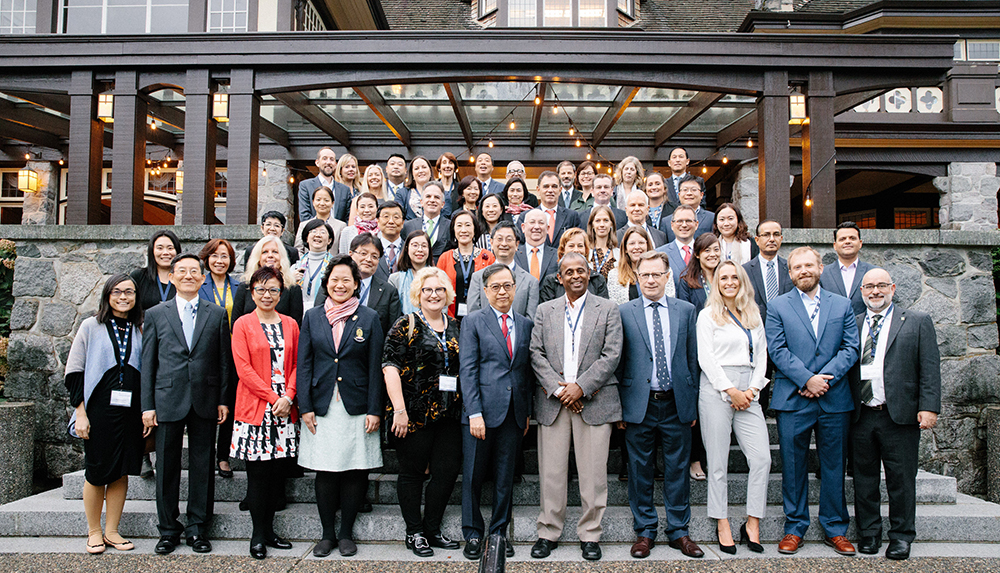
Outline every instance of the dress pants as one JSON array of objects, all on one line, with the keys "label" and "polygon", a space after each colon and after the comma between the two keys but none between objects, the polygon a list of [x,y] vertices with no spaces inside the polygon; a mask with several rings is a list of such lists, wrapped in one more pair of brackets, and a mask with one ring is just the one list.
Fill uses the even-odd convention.
[{"label": "dress pants", "polygon": [[[214,503],[215,436],[217,420],[200,418],[192,409],[183,420],[172,422],[159,422],[155,432],[156,452],[156,483],[158,527],[161,536],[179,537],[182,531],[189,537],[206,534],[213,513]],[[185,426],[188,435],[189,477],[189,489],[185,527],[179,521],[179,492],[181,472],[181,458]]]},{"label": "dress pants", "polygon": [[779,441],[782,458],[782,483],[783,505],[786,518],[784,533],[803,537],[810,523],[808,501],[808,460],[810,436],[815,429],[821,479],[820,489],[819,522],[827,537],[846,535],[849,519],[844,490],[844,471],[845,451],[848,439],[851,412],[835,413],[824,413],[816,400],[811,400],[808,406],[798,411],[779,411],[777,417]]},{"label": "dress pants", "polygon": [[[708,459],[707,474],[707,516],[716,519],[727,519],[728,501],[727,483],[731,433],[735,433],[738,443],[748,462],[749,468],[746,502],[746,515],[760,518],[764,517],[771,460],[768,434],[760,403],[754,400],[746,410],[736,411],[711,384],[702,373],[699,400],[700,427]],[[748,367],[724,368],[728,378],[742,391],[748,389],[752,368]]]},{"label": "dress pants", "polygon": [[673,391],[668,391],[661,400],[654,400],[651,392],[644,420],[638,424],[629,423],[626,428],[626,441],[629,457],[629,470],[628,491],[636,535],[656,539],[658,527],[658,518],[653,499],[654,475],[656,463],[653,454],[654,435],[661,435],[664,464],[664,476],[663,491],[666,513],[666,533],[671,541],[687,535],[691,514],[689,498],[690,484],[689,464],[691,444],[691,432],[690,425],[679,420]]},{"label": "dress pants", "polygon": [[577,526],[577,535],[581,542],[599,542],[602,532],[602,519],[606,509],[608,493],[607,482],[607,464],[612,424],[590,425],[584,421],[581,414],[574,413],[562,407],[551,426],[538,425],[538,451],[540,482],[540,512],[537,522],[538,537],[552,541],[558,541],[562,533],[566,511],[570,444],[572,440],[579,481],[582,513]]},{"label": "dress pants", "polygon": [[462,527],[464,539],[483,538],[485,526],[480,506],[483,483],[486,479],[491,461],[495,469],[493,477],[494,487],[492,514],[488,535],[497,534],[505,536],[512,511],[512,494],[516,452],[520,447],[524,431],[515,419],[512,403],[505,419],[498,427],[486,429],[486,437],[482,441],[470,435],[468,423],[462,425],[463,455]]},{"label": "dress pants", "polygon": [[860,416],[852,429],[855,501],[855,519],[860,535],[881,537],[882,531],[879,484],[881,479],[880,466],[884,465],[889,503],[889,539],[911,542],[915,539],[916,477],[918,469],[920,430],[918,424],[900,425],[893,422],[887,410],[875,410],[862,406]]},{"label": "dress pants", "polygon": [[[441,533],[441,521],[461,469],[462,433],[463,427],[458,421],[447,419],[432,422],[396,441],[396,450],[399,461],[399,473],[397,483],[397,494],[402,515],[406,524],[406,535],[422,533],[428,538]],[[424,513],[421,517],[421,496],[425,499]],[[430,467],[429,479],[426,471]],[[426,492],[424,486],[426,480]]]}]

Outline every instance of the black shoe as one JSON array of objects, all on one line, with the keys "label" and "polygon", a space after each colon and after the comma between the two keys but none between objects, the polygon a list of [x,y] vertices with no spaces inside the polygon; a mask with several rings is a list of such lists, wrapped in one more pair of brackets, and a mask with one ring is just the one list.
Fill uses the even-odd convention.
[{"label": "black shoe", "polygon": [[208,538],[202,535],[198,535],[194,536],[188,536],[186,539],[186,544],[192,547],[192,550],[197,553],[208,553],[212,551],[212,546]]},{"label": "black shoe", "polygon": [[504,538],[506,549],[506,553],[505,551],[506,558],[511,558],[515,556],[515,550],[513,545],[508,537]]},{"label": "black shoe", "polygon": [[723,545],[717,528],[716,533],[719,550],[727,554],[731,555],[735,555],[737,551],[736,544],[728,545]]},{"label": "black shoe", "polygon": [[586,560],[594,561],[602,559],[602,551],[598,543],[599,542],[581,542],[582,557]]},{"label": "black shoe", "polygon": [[269,540],[265,540],[265,545],[273,548],[285,550],[292,549],[293,545],[289,542],[277,536],[275,536]]},{"label": "black shoe", "polygon": [[904,560],[909,559],[911,543],[906,541],[897,539],[891,539],[885,554],[887,559],[896,560]]},{"label": "black shoe", "polygon": [[267,555],[266,545],[262,543],[251,544],[249,551],[249,554],[254,558],[260,560],[265,559]]},{"label": "black shoe", "polygon": [[753,552],[758,553],[763,553],[765,548],[759,543],[755,542],[750,539],[746,529],[747,523],[745,522],[741,525],[740,532],[740,537],[741,543],[747,545],[748,549]]},{"label": "black shoe", "polygon": [[539,537],[532,547],[530,553],[531,557],[534,558],[539,559],[548,557],[553,549],[555,549],[558,545],[558,541],[551,541]]},{"label": "black shoe", "polygon": [[362,506],[359,510],[359,513],[369,513],[373,512],[373,506],[371,502],[365,501]]},{"label": "black shoe", "polygon": [[217,464],[217,469],[219,477],[228,478],[232,478],[234,475],[232,469],[226,470],[221,469],[221,462]]},{"label": "black shoe", "polygon": [[881,541],[880,536],[860,536],[859,543],[857,548],[860,553],[864,554],[873,555],[878,553],[881,546]]},{"label": "black shoe", "polygon": [[457,550],[461,548],[460,542],[446,538],[443,534],[439,533],[426,538],[430,546],[434,548],[439,548],[449,550]]},{"label": "black shoe", "polygon": [[467,540],[462,554],[469,560],[479,560],[482,554],[482,542],[481,538],[472,538]]},{"label": "black shoe", "polygon": [[427,540],[422,533],[415,533],[417,534],[407,535],[405,542],[406,548],[412,551],[417,557],[430,557],[434,555],[434,553]]},{"label": "black shoe", "polygon": [[349,539],[342,539],[338,541],[338,548],[340,553],[342,557],[347,557],[355,555],[357,552],[357,547],[353,540]]},{"label": "black shoe", "polygon": [[154,550],[156,554],[162,555],[166,555],[171,553],[175,550],[177,545],[179,545],[180,541],[179,537],[162,536],[159,540]]},{"label": "black shoe", "polygon": [[314,557],[321,558],[326,557],[332,553],[333,549],[337,547],[337,541],[324,539],[322,540],[314,547],[313,552]]},{"label": "black shoe", "polygon": [[140,477],[146,479],[151,479],[155,477],[155,473],[148,453],[143,457],[141,466]]}]

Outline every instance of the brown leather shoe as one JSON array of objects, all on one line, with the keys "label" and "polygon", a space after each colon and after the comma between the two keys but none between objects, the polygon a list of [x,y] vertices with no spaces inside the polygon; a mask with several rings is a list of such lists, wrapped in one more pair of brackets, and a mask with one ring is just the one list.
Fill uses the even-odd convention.
[{"label": "brown leather shoe", "polygon": [[650,555],[650,551],[655,545],[655,541],[649,537],[638,536],[636,541],[631,548],[631,556],[634,558],[645,558]]},{"label": "brown leather shoe", "polygon": [[833,548],[838,554],[851,556],[855,555],[855,549],[845,536],[836,536],[832,538],[826,536],[824,539],[825,544]]},{"label": "brown leather shoe", "polygon": [[684,536],[669,542],[669,546],[673,548],[678,549],[686,556],[696,558],[700,558],[704,556],[704,553],[696,543],[691,540],[689,536]]},{"label": "brown leather shoe", "polygon": [[803,541],[801,537],[791,534],[786,534],[779,543],[778,548],[778,552],[784,554],[795,554],[801,546]]}]

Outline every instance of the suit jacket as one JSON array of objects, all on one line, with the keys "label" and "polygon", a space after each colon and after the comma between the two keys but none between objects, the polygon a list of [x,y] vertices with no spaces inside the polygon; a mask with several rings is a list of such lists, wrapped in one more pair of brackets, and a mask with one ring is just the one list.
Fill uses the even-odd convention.
[{"label": "suit jacket", "polygon": [[317,416],[325,415],[333,398],[335,385],[339,387],[340,395],[348,414],[383,416],[384,380],[381,369],[384,335],[377,312],[361,305],[347,321],[337,351],[334,347],[332,330],[322,305],[308,310],[303,319],[298,344],[297,383],[297,398],[300,414],[315,412]]},{"label": "suit jacket", "polygon": [[[702,208],[697,211],[698,226],[693,237],[695,239],[699,236],[705,233],[711,233],[713,228],[715,217],[715,213]],[[671,212],[667,217],[661,217],[660,224],[660,230],[667,235],[667,241],[674,241],[676,238],[672,230],[671,225],[673,213]]]},{"label": "suit jacket", "polygon": [[[628,219],[627,215],[624,211],[613,206],[610,207],[614,215],[615,229],[623,229],[628,223]],[[580,219],[582,228],[586,228],[588,226],[589,220],[593,207],[580,211]]]},{"label": "suit jacket", "polygon": [[[762,273],[767,269],[762,268],[759,257],[754,257],[742,266],[747,273],[754,290],[754,300],[759,308],[762,319],[766,320],[767,308],[767,303],[765,285],[765,280]],[[778,296],[782,295],[792,290],[794,286],[791,280],[788,269],[787,260],[777,255],[776,260],[777,265],[776,270],[778,282]]]},{"label": "suit jacket", "polygon": [[515,330],[513,356],[508,354],[505,340],[493,308],[488,305],[483,309],[471,313],[463,319],[460,337],[460,380],[463,403],[462,423],[469,424],[469,414],[481,413],[487,428],[495,428],[503,423],[512,405],[517,426],[523,429],[531,412],[531,395],[535,384],[531,367],[530,346],[533,324],[532,320],[512,312]]},{"label": "suit jacket", "polygon": [[[768,306],[765,329],[769,354],[776,368],[772,387],[771,408],[780,411],[796,411],[806,408],[812,399],[818,401],[820,408],[827,413],[850,412],[855,409],[846,375],[859,357],[859,337],[856,318],[847,299],[821,288],[818,338],[814,332],[797,288],[772,300]],[[830,388],[824,395],[814,399],[803,397],[799,393],[814,374],[827,374],[833,377],[828,383]]]},{"label": "suit jacket", "polygon": [[[298,211],[300,223],[311,219],[316,216],[311,202],[313,194],[322,184],[317,176],[300,182],[298,190]],[[334,181],[333,184],[334,198],[333,217],[346,223],[349,217],[352,194],[351,189],[344,184]]]},{"label": "suit jacket", "polygon": [[[576,383],[584,393],[582,400],[585,406],[581,414],[586,424],[597,425],[620,421],[622,413],[615,374],[622,349],[622,332],[621,315],[616,304],[591,294],[587,296],[577,329],[582,329]],[[564,346],[566,325],[565,298],[561,297],[539,305],[531,338],[531,363],[538,383],[535,390],[534,407],[535,416],[539,423],[547,426],[553,423],[563,406],[554,393],[565,380],[564,369]]]},{"label": "suit jacket", "polygon": [[[894,423],[902,425],[917,425],[917,413],[921,411],[940,412],[941,402],[940,358],[933,321],[930,315],[922,312],[894,307],[892,320],[890,324],[883,369],[886,374],[883,381],[888,412]],[[854,421],[858,419],[861,410],[860,389],[860,359],[850,371],[849,376],[854,402]],[[866,319],[866,312],[856,317],[859,334]]]},{"label": "suit jacket", "polygon": [[[516,286],[514,299],[511,311],[533,320],[539,301],[539,282],[526,270],[516,264],[513,266]],[[472,277],[467,295],[467,308],[469,313],[478,310],[489,304],[483,291],[483,270],[475,272]]]},{"label": "suit jacket", "polygon": [[659,252],[667,253],[669,261],[671,274],[673,279],[675,288],[675,293],[680,293],[680,288],[681,276],[685,271],[687,266],[684,262],[683,255],[675,242],[671,241],[664,245],[655,249]]},{"label": "suit jacket", "polygon": [[[649,233],[655,248],[663,247],[667,242],[667,236],[660,230],[647,224],[646,229]],[[629,224],[626,221],[626,225],[618,229],[616,235],[620,245]]]},{"label": "suit jacket", "polygon": [[[433,265],[444,251],[451,247],[452,240],[450,226],[452,220],[445,218],[443,213],[438,220],[437,229],[435,232],[436,238],[432,247],[432,259],[428,264]],[[413,231],[423,230],[423,217],[408,220],[404,223],[401,236],[405,238]]]},{"label": "suit jacket", "polygon": [[[573,227],[585,228],[585,225],[581,227],[580,218],[578,213],[558,204],[555,210],[555,220],[553,236],[550,242],[546,237],[546,245],[557,247],[562,235],[565,230]],[[544,207],[538,207],[544,211]]]},{"label": "suit jacket", "polygon": [[849,298],[855,315],[865,313],[867,308],[861,294],[860,287],[864,274],[875,267],[871,264],[858,259],[854,279],[849,291],[845,287],[840,268],[839,260],[832,264],[824,267],[820,280],[821,287],[841,296]]},{"label": "suit jacket", "polygon": [[[389,329],[401,315],[401,305],[398,291],[384,279],[376,273],[372,278],[366,306],[378,314],[383,333],[388,333]],[[326,290],[320,289],[314,301],[314,307],[323,307],[327,298]]]},{"label": "suit jacket", "polygon": [[[542,257],[539,280],[542,280],[550,274],[558,272],[559,265],[557,249],[546,244],[542,248]],[[522,244],[518,249],[515,256],[515,263],[530,274],[530,262],[526,244]]]},{"label": "suit jacket", "polygon": [[[641,423],[646,414],[651,386],[653,359],[643,305],[641,297],[620,306],[623,334],[623,348],[617,372],[624,421],[628,423]],[[679,418],[682,423],[689,423],[697,418],[700,374],[697,351],[696,313],[693,305],[684,301],[667,297],[670,337],[671,381]]]},{"label": "suit jacket", "polygon": [[193,410],[196,415],[204,419],[216,419],[218,415],[217,407],[224,404],[233,371],[229,323],[226,311],[213,303],[202,300],[198,304],[191,347],[187,345],[175,298],[159,304],[146,312],[143,327],[141,386],[142,411],[155,410],[159,422],[174,422],[182,420]]}]

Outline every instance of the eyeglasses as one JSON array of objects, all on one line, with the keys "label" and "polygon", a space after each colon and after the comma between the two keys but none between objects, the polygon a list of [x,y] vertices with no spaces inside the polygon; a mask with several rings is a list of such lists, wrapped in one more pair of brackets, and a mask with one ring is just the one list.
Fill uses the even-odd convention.
[{"label": "eyeglasses", "polygon": [[134,297],[136,293],[135,289],[124,289],[126,290],[119,289],[115,289],[111,291],[111,297],[120,297],[124,295],[128,297]]},{"label": "eyeglasses", "polygon": [[443,287],[432,288],[428,287],[422,287],[421,292],[425,295],[430,295],[434,294],[440,296],[446,295],[447,290]]},{"label": "eyeglasses", "polygon": [[893,285],[893,283],[879,282],[881,283],[869,284],[863,284],[860,288],[865,291],[871,291],[877,288],[878,290],[883,291],[888,291]]},{"label": "eyeglasses", "polygon": [[268,288],[260,287],[256,287],[252,290],[259,296],[262,296],[266,294],[270,294],[272,296],[277,296],[281,294],[281,289],[276,287]]},{"label": "eyeglasses", "polygon": [[515,287],[515,283],[495,283],[487,286],[494,293],[498,293],[502,290],[509,292],[513,291]]},{"label": "eyeglasses", "polygon": [[667,274],[667,272],[647,272],[645,273],[639,273],[638,276],[641,280],[645,281],[651,279],[658,280]]}]

